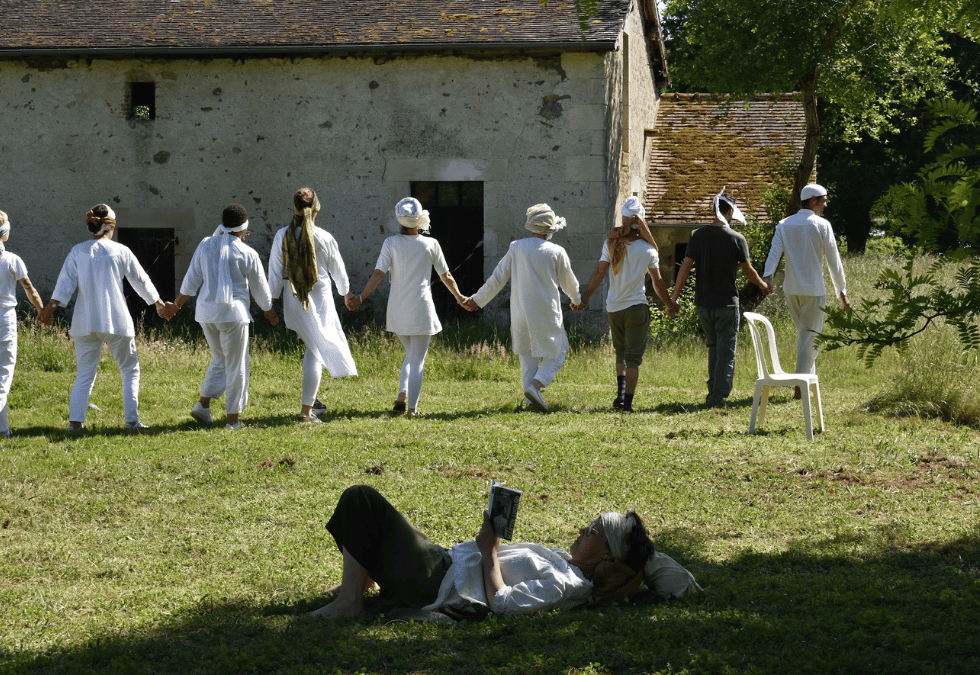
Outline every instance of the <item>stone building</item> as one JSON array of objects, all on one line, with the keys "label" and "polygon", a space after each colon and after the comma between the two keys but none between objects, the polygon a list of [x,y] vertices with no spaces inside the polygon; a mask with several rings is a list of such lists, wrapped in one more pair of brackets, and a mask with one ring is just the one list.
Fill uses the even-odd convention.
[{"label": "stone building", "polygon": [[402,197],[415,194],[432,213],[433,227],[464,292],[474,292],[513,239],[525,236],[524,211],[533,203],[548,202],[569,224],[555,239],[567,248],[583,284],[624,198],[646,192],[660,83],[667,76],[655,0],[600,0],[597,16],[582,23],[570,0],[456,0],[393,2],[386,0],[240,0],[236,2],[136,0],[5,1],[0,34],[0,161],[4,167],[0,203],[15,225],[10,247],[24,257],[36,286],[47,298],[69,247],[85,239],[84,212],[95,203],[108,202],[118,214],[118,239],[135,249],[165,297],[172,297],[199,240],[213,231],[226,204],[237,201],[249,209],[253,244],[265,259],[275,230],[291,220],[291,194],[304,185],[316,190],[324,207],[317,222],[336,235],[355,289],[359,289],[373,269],[383,238],[396,230],[392,207]]}]

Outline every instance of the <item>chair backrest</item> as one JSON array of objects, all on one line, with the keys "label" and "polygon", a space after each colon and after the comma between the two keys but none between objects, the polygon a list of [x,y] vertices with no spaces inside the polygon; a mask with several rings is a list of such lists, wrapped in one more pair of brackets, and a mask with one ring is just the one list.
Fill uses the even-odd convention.
[{"label": "chair backrest", "polygon": [[[785,374],[780,365],[774,330],[768,319],[763,315],[753,312],[745,312],[743,315],[748,322],[748,326],[752,337],[755,352],[759,378],[767,378],[771,374]],[[760,333],[760,325],[764,327],[768,339],[764,341]]]}]

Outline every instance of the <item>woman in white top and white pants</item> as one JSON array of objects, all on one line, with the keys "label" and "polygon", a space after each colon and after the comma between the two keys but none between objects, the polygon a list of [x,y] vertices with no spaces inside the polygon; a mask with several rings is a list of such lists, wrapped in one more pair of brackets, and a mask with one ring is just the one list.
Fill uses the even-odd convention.
[{"label": "woman in white top and white pants", "polygon": [[51,300],[37,318],[40,323],[51,326],[54,307],[68,303],[77,288],[78,295],[75,305],[70,333],[75,345],[77,375],[72,389],[69,413],[69,433],[82,429],[103,346],[108,347],[121,372],[126,429],[137,431],[147,427],[140,422],[138,410],[140,370],[136,352],[134,325],[126,304],[122,283],[125,278],[145,302],[155,305],[159,317],[170,319],[168,305],[161,300],[152,282],[130,249],[112,240],[116,225],[115,214],[106,204],[99,204],[86,213],[86,224],[93,238],[72,248],[59,275]]},{"label": "woman in white top and white pants", "polygon": [[402,232],[385,240],[374,272],[359,296],[350,298],[347,302],[348,309],[354,310],[379,284],[388,271],[392,275],[387,308],[387,330],[396,334],[407,352],[401,371],[399,394],[393,407],[396,412],[406,411],[412,416],[420,416],[418,409],[425,360],[431,336],[441,331],[442,327],[435,310],[431,292],[430,276],[433,266],[443,282],[460,304],[463,300],[437,240],[419,235],[428,231],[429,215],[415,198],[405,198],[396,205],[395,213]]},{"label": "woman in white top and white pants", "polygon": [[18,281],[22,285],[30,302],[41,312],[43,308],[42,300],[28,277],[26,267],[22,259],[15,254],[5,250],[4,243],[9,239],[11,226],[6,213],[0,211],[0,436],[13,436],[9,428],[7,402],[17,357],[17,346],[16,287]]},{"label": "woman in white top and white pants", "polygon": [[282,295],[286,325],[300,336],[306,346],[303,362],[303,385],[299,422],[319,422],[312,411],[322,379],[322,372],[325,367],[333,378],[357,375],[357,370],[331,294],[331,278],[338,294],[352,300],[347,273],[336,241],[330,233],[314,224],[321,205],[311,188],[302,188],[293,196],[293,222],[276,233],[271,249],[268,271],[270,289],[273,299]]}]

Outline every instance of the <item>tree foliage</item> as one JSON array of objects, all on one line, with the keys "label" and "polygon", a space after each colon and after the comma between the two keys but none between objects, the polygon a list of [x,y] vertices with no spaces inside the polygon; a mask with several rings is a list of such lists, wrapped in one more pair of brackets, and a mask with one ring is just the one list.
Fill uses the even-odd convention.
[{"label": "tree foliage", "polygon": [[[893,10],[891,0],[783,0],[777,4],[767,0],[670,0],[667,5],[668,25],[683,23],[686,46],[683,59],[672,68],[678,79],[703,83],[713,91],[745,96],[768,92],[799,91],[806,115],[807,129],[805,147],[794,177],[794,194],[812,177],[821,130],[816,97],[839,110],[843,134],[876,136],[894,128],[895,112],[933,92],[944,92],[946,78],[951,66],[939,26],[926,15],[912,12],[901,16]],[[799,205],[790,200],[786,213],[795,212]]]},{"label": "tree foliage", "polygon": [[[937,259],[925,272],[915,272],[916,255],[910,252],[902,269],[885,266],[874,287],[886,292],[881,299],[860,299],[859,308],[846,310],[828,305],[826,309],[828,329],[817,340],[829,351],[856,344],[859,357],[869,369],[887,347],[906,348],[910,339],[941,319],[954,327],[964,349],[980,350],[980,329],[976,323],[980,312],[980,258],[971,258],[967,261],[946,257]],[[951,288],[940,282],[941,272],[947,264],[962,264],[955,276],[955,282]]]}]

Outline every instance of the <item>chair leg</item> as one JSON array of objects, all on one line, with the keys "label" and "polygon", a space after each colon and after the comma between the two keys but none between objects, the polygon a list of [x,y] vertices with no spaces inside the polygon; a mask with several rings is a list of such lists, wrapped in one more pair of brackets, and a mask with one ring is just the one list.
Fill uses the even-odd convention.
[{"label": "chair leg", "polygon": [[758,425],[761,427],[764,423],[771,387],[767,385],[762,387],[762,394],[759,408]]},{"label": "chair leg", "polygon": [[816,416],[819,423],[819,429],[821,433],[825,430],[822,408],[822,404],[819,383],[816,382],[812,384],[812,388],[815,399]]},{"label": "chair leg", "polygon": [[762,387],[762,383],[758,382],[755,389],[749,429],[749,434],[754,434],[756,426],[757,416],[759,410]]},{"label": "chair leg", "polygon": [[804,419],[805,423],[807,437],[808,441],[814,441],[812,418],[810,395],[810,388],[804,383],[803,389],[807,394],[802,398]]}]

